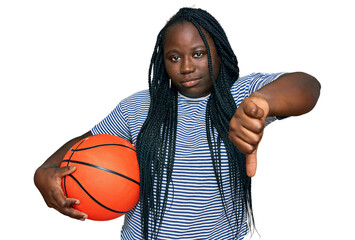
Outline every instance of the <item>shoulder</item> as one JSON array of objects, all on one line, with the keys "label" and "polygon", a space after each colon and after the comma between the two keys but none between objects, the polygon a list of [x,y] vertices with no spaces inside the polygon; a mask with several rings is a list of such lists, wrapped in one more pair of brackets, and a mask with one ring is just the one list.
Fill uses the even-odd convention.
[{"label": "shoulder", "polygon": [[142,102],[150,101],[150,97],[149,90],[147,89],[145,90],[144,90],[137,92],[122,100],[121,103],[123,103],[128,102],[126,103],[133,102],[139,102],[144,101]]},{"label": "shoulder", "polygon": [[147,111],[148,111],[150,104],[149,90],[145,90],[134,93],[128,97],[127,97],[120,101],[107,117],[103,120],[111,123],[117,123],[119,122],[127,124],[132,118],[136,118],[139,116],[145,116]]},{"label": "shoulder", "polygon": [[129,141],[135,143],[136,137],[147,115],[149,108],[150,103],[149,94],[149,90],[145,90],[135,93],[128,97],[124,99],[112,110],[110,114],[106,116],[103,120],[93,127],[92,132],[94,134],[101,134],[105,133],[119,136]]},{"label": "shoulder", "polygon": [[145,108],[149,108],[150,104],[150,97],[149,90],[147,89],[135,93],[123,99],[118,105],[120,108],[127,109],[135,109],[140,108],[138,109]]}]

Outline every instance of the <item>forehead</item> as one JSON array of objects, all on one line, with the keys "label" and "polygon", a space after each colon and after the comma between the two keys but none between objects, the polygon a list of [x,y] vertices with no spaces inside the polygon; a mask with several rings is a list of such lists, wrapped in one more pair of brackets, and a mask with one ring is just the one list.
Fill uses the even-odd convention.
[{"label": "forehead", "polygon": [[[199,46],[205,46],[200,34],[198,30],[192,23],[186,21],[182,22],[175,23],[169,27],[168,28],[165,35],[164,40],[164,51],[166,51],[168,47],[169,48],[177,46],[193,48]],[[203,32],[210,47],[213,45],[213,41],[208,32],[201,27],[202,32]]]}]

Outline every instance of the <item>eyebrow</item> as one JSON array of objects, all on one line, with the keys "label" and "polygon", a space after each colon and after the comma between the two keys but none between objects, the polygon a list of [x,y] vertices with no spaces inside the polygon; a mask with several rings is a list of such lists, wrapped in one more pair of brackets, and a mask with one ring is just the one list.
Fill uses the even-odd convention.
[{"label": "eyebrow", "polygon": [[[195,51],[195,50],[203,48],[204,49],[206,49],[206,46],[204,45],[200,45],[196,46],[190,49],[194,51]],[[171,49],[164,54],[165,55],[167,55],[173,53],[179,52],[179,50],[177,49]]]}]

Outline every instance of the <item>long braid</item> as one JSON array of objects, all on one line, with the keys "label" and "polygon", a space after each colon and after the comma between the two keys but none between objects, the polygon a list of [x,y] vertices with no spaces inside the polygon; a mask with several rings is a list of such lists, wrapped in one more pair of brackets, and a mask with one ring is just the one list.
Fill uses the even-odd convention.
[{"label": "long braid", "polygon": [[[195,20],[191,20],[198,30],[206,46],[208,54],[208,61],[211,78],[215,88],[211,95],[207,106],[206,113],[207,135],[212,161],[214,168],[218,186],[221,194],[222,201],[226,215],[227,215],[226,204],[224,196],[221,174],[221,159],[220,148],[221,138],[225,145],[228,156],[230,172],[230,182],[233,198],[233,208],[234,212],[238,213],[237,208],[237,200],[242,198],[248,207],[252,205],[248,203],[250,188],[250,179],[246,176],[246,172],[241,172],[242,169],[245,169],[245,156],[233,145],[229,139],[227,126],[235,111],[236,107],[234,100],[230,92],[230,88],[234,81],[228,81],[228,79],[233,79],[233,76],[226,74],[224,65],[221,63],[221,70],[219,74],[219,80],[216,82],[213,76],[212,69],[212,64],[210,50],[206,39],[201,29]],[[213,128],[216,128],[219,134],[216,141],[214,134]],[[216,40],[216,48],[220,50],[220,42]],[[241,220],[244,214],[242,210],[241,214],[236,218]],[[237,177],[243,174],[245,175],[245,179],[240,179]],[[237,219],[237,228],[239,231],[242,227],[238,225],[239,221]],[[227,40],[225,34],[222,34],[223,37]],[[241,187],[237,187],[238,183],[242,185]],[[238,72],[234,72],[234,74],[239,74],[239,70]],[[213,35],[212,28],[210,34]],[[233,71],[238,68],[233,67]],[[231,49],[228,51],[234,53]],[[230,44],[226,45],[230,48]],[[229,41],[223,41],[227,43]]]},{"label": "long braid", "polygon": [[[202,9],[181,8],[177,14],[172,17],[158,35],[149,69],[150,108],[147,117],[137,138],[137,153],[140,167],[141,183],[141,198],[140,202],[143,239],[157,238],[167,205],[168,194],[174,163],[177,122],[177,90],[169,81],[169,77],[166,71],[163,56],[163,48],[165,33],[168,28],[175,23],[188,21],[195,25],[199,32],[207,50],[209,70],[214,87],[209,98],[206,109],[206,122],[207,138],[215,174],[225,213],[230,224],[233,224],[227,212],[227,203],[224,194],[221,172],[221,144],[224,143],[228,158],[233,210],[235,214],[234,221],[236,225],[235,236],[239,233],[242,226],[238,224],[242,222],[247,213],[250,227],[254,225],[251,201],[251,180],[246,174],[245,155],[240,152],[228,138],[229,122],[237,108],[232,95],[230,89],[239,76],[239,71],[237,59],[222,28],[215,18]],[[202,29],[207,31],[214,41],[221,63],[218,80],[214,79],[210,49]],[[240,207],[240,201],[242,201],[242,207]],[[148,236],[150,231],[152,235]]]}]

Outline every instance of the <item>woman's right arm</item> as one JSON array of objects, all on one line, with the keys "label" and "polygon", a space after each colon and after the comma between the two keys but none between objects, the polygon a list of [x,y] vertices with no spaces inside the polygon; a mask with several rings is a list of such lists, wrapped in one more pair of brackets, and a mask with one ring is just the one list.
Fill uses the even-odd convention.
[{"label": "woman's right arm", "polygon": [[62,189],[61,185],[61,181],[64,176],[72,173],[75,171],[75,167],[64,167],[60,168],[60,165],[64,157],[67,152],[74,144],[80,140],[92,135],[90,131],[81,136],[73,139],[69,141],[60,148],[45,161],[36,171],[34,177],[34,181],[36,186],[42,195],[48,207],[53,208],[63,214],[76,219],[83,220],[87,219],[88,215],[73,208],[72,205],[78,204],[80,203],[78,199],[66,198]]}]

